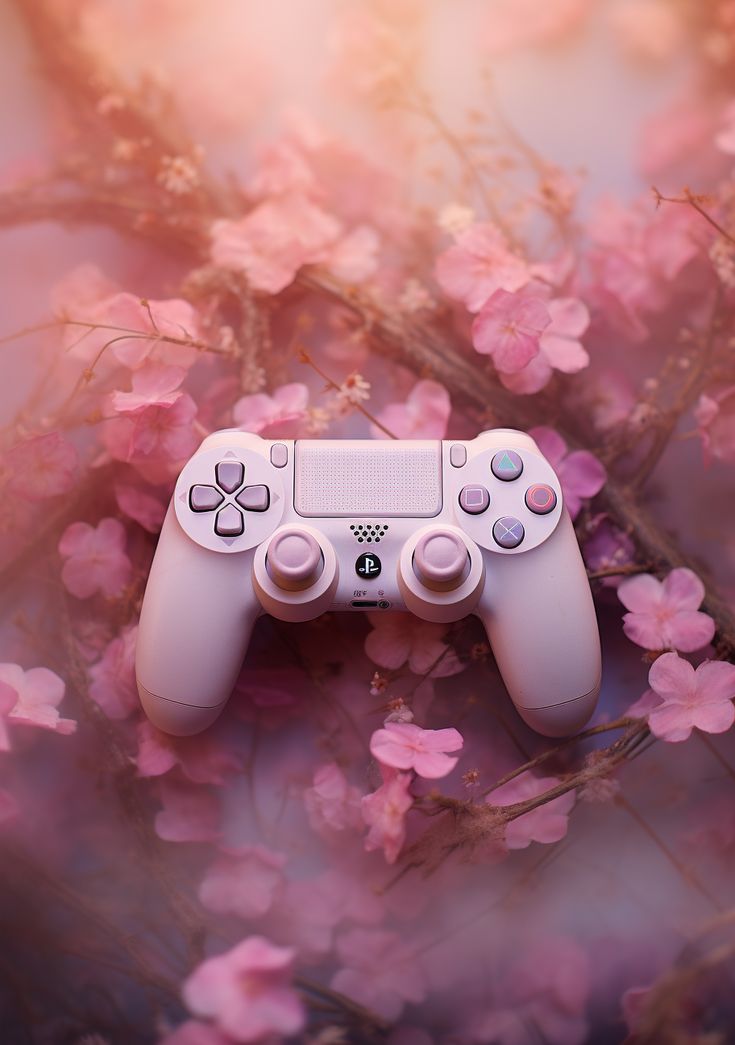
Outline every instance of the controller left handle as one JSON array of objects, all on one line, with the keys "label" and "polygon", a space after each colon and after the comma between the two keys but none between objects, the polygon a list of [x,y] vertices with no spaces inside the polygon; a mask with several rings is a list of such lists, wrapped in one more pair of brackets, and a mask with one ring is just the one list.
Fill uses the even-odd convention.
[{"label": "controller left handle", "polygon": [[167,733],[180,736],[193,735],[209,727],[222,712],[233,689],[245,655],[254,623],[263,611],[252,586],[253,549],[233,555],[218,554],[195,543],[183,532],[171,504],[165,519],[145,591],[136,646],[136,679],[142,705],[151,723]]}]

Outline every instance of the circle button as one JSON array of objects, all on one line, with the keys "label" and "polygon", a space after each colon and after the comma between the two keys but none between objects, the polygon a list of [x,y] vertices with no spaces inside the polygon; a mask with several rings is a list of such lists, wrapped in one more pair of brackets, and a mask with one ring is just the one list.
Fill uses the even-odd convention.
[{"label": "circle button", "polygon": [[413,563],[414,572],[419,580],[424,586],[437,591],[448,591],[457,588],[464,580],[469,573],[470,561],[468,550],[463,540],[452,531],[437,529],[424,534],[419,540],[414,550]]},{"label": "circle button", "polygon": [[552,487],[546,484],[534,484],[527,489],[525,496],[525,503],[529,510],[538,515],[544,515],[550,513],[556,507],[557,501],[557,496]]},{"label": "circle button", "polygon": [[356,573],[363,579],[370,580],[378,577],[381,573],[382,565],[378,556],[373,553],[366,552],[358,556],[355,565]]},{"label": "circle button", "polygon": [[295,528],[283,530],[275,535],[268,546],[266,561],[266,567],[271,578],[278,587],[288,591],[300,591],[316,583],[325,568],[321,549],[317,541],[309,533]]},{"label": "circle button", "polygon": [[497,520],[494,525],[492,530],[493,536],[497,544],[506,549],[512,549],[518,546],[523,540],[525,535],[525,531],[521,522],[514,517],[506,516]]},{"label": "circle button", "polygon": [[523,469],[523,461],[518,453],[509,449],[502,449],[493,456],[491,464],[491,469],[494,476],[503,481],[513,481],[521,476]]}]

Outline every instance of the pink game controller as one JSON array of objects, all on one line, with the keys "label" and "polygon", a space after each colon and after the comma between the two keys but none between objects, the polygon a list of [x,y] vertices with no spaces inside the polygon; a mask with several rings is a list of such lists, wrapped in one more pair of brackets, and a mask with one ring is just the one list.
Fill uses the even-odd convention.
[{"label": "pink game controller", "polygon": [[558,478],[528,434],[499,428],[469,441],[267,440],[235,429],[209,435],[179,476],[154,558],[142,608],[136,656],[137,685],[146,714],[158,728],[175,735],[191,735],[208,727],[221,713],[236,682],[255,621],[264,612],[284,621],[306,621],[330,610],[407,610],[426,621],[450,623],[474,612],[482,621],[507,689],[520,715],[532,728],[548,736],[565,736],[583,727],[594,709],[600,686],[600,641],[591,591]]}]

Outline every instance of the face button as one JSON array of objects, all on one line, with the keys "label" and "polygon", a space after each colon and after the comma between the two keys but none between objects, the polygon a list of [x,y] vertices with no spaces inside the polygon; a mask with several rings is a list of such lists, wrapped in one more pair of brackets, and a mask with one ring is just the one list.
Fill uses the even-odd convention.
[{"label": "face button", "polygon": [[215,522],[215,532],[218,536],[227,537],[233,537],[240,536],[244,531],[244,521],[241,513],[233,504],[228,504],[220,510],[217,514]]},{"label": "face button", "polygon": [[241,486],[244,480],[244,465],[238,461],[222,461],[217,464],[215,469],[216,479],[218,486],[227,493],[232,493]]},{"label": "face button", "polygon": [[382,567],[380,559],[373,553],[363,553],[357,559],[355,565],[356,573],[363,579],[375,579],[380,575]]},{"label": "face button", "polygon": [[270,459],[273,466],[279,468],[285,467],[288,461],[288,449],[286,445],[282,443],[275,443],[271,445],[270,454]]},{"label": "face button", "polygon": [[493,527],[493,536],[497,544],[504,548],[509,549],[517,547],[523,540],[525,533],[522,523],[517,519],[511,516],[506,516],[497,520]]},{"label": "face button", "polygon": [[236,501],[242,508],[248,511],[264,512],[269,508],[270,502],[270,494],[267,485],[254,485],[245,487],[237,496]]},{"label": "face button", "polygon": [[465,465],[467,458],[467,452],[466,447],[462,444],[457,443],[452,445],[450,448],[450,462],[453,467],[462,467]]},{"label": "face button", "polygon": [[298,591],[309,587],[317,581],[323,572],[324,564],[321,549],[314,537],[303,531],[295,529],[284,529],[271,540],[267,550],[266,567],[271,578],[278,587],[288,591]]},{"label": "face button", "polygon": [[495,477],[504,481],[511,481],[517,479],[521,474],[523,470],[523,463],[519,454],[512,450],[504,449],[497,452],[494,456],[491,463],[491,470]]},{"label": "face button", "polygon": [[459,504],[463,511],[469,514],[475,515],[480,514],[486,510],[490,502],[490,497],[489,493],[485,487],[481,485],[467,485],[462,490],[459,496]]},{"label": "face button", "polygon": [[550,513],[556,507],[557,501],[557,497],[555,492],[552,487],[546,484],[534,484],[526,490],[525,499],[526,506],[534,513],[540,515],[544,515]]},{"label": "face button", "polygon": [[189,494],[189,504],[191,509],[195,512],[206,512],[214,510],[223,502],[224,498],[222,494],[212,486],[204,485],[195,485],[191,487]]},{"label": "face button", "polygon": [[437,529],[429,532],[419,539],[414,551],[413,568],[418,579],[425,587],[439,591],[446,591],[456,589],[468,575],[470,562],[468,550],[462,539],[452,531]]}]

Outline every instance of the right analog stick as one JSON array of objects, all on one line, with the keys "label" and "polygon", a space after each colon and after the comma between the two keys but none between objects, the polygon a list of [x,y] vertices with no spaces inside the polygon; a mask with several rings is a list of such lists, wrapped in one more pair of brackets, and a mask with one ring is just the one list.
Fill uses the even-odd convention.
[{"label": "right analog stick", "polygon": [[280,588],[287,591],[300,591],[312,586],[319,580],[324,568],[324,560],[320,546],[313,536],[307,532],[296,528],[283,529],[275,535],[268,546],[266,560],[266,568],[273,582]]},{"label": "right analog stick", "polygon": [[437,591],[449,591],[458,588],[467,577],[470,567],[470,559],[468,549],[460,536],[449,530],[435,529],[423,535],[416,544],[413,557],[413,568],[417,578],[425,587]]}]

